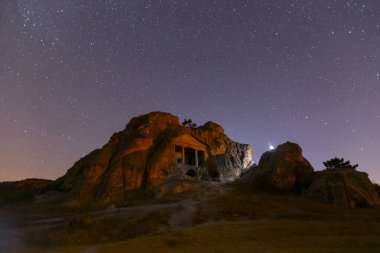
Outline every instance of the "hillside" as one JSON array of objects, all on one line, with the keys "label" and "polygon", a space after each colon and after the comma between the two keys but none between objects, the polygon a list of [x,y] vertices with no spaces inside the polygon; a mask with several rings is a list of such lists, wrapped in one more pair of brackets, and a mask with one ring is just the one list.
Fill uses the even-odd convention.
[{"label": "hillside", "polygon": [[0,183],[0,248],[10,252],[158,252],[245,252],[254,250],[269,252],[378,252],[380,232],[380,209],[379,187],[370,181],[368,175],[353,168],[338,168],[322,171],[315,171],[303,154],[300,146],[296,143],[286,142],[263,154],[257,165],[253,161],[253,148],[247,144],[236,143],[227,136],[221,126],[211,122],[199,127],[182,126],[177,117],[167,113],[153,112],[132,119],[122,131],[113,134],[108,143],[79,160],[61,177],[54,181],[33,179]]},{"label": "hillside", "polygon": [[25,180],[10,182],[0,182],[0,205],[8,203],[30,200],[34,198],[34,196],[41,194],[49,190],[52,183],[52,180],[36,179],[25,179]]}]

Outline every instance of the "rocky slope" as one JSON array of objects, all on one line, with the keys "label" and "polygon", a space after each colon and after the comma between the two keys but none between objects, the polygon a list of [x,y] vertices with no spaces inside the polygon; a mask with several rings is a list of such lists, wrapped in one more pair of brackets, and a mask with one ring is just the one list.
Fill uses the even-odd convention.
[{"label": "rocky slope", "polygon": [[161,112],[153,112],[132,119],[123,131],[114,133],[107,144],[100,149],[95,150],[75,163],[64,176],[56,180],[55,187],[61,190],[68,191],[82,202],[96,200],[107,200],[121,198],[128,192],[150,186],[169,176],[180,174],[175,157],[174,142],[179,139],[205,148],[204,155],[208,157],[207,161],[215,161],[210,164],[203,165],[205,172],[203,178],[217,180],[232,179],[236,178],[252,164],[253,150],[249,145],[236,143],[225,134],[223,128],[212,122],[208,122],[204,125],[197,128],[182,127],[177,116]]},{"label": "rocky slope", "polygon": [[379,196],[376,191],[375,185],[369,180],[367,173],[361,172],[351,168],[341,168],[336,170],[316,172],[313,177],[312,182],[305,192],[305,195],[329,203],[333,203],[340,206],[354,207],[380,206],[380,201]]},{"label": "rocky slope", "polygon": [[351,207],[380,206],[380,199],[375,186],[369,179],[367,174],[351,168],[342,168],[326,171],[315,171],[307,159],[303,157],[302,150],[298,144],[288,142],[278,146],[276,149],[264,153],[260,159],[258,166],[252,167],[242,178],[239,183],[244,185],[248,185],[252,188],[265,191],[286,193],[290,192],[303,195],[327,203],[331,203],[338,206]]}]

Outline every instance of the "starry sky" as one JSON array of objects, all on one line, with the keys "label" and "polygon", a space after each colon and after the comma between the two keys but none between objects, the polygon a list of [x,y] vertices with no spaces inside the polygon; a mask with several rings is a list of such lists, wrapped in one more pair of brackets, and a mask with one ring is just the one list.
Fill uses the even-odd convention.
[{"label": "starry sky", "polygon": [[233,140],[251,144],[255,150],[255,162],[271,146],[290,141],[300,143],[305,156],[317,170],[323,168],[322,161],[338,156],[359,164],[359,170],[367,172],[373,181],[380,183],[380,2],[376,0],[215,0],[0,0],[0,181],[37,177],[53,179],[63,175],[79,158],[106,143],[113,132],[122,130],[132,117],[153,111],[167,111],[179,116],[180,120],[190,118],[199,125],[210,120],[219,123]]}]

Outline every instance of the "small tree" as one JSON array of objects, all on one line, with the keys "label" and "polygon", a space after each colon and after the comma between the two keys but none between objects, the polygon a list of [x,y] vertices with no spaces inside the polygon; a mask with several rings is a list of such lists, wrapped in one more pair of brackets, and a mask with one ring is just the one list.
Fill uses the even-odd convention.
[{"label": "small tree", "polygon": [[332,170],[342,168],[350,168],[354,169],[358,167],[358,164],[352,165],[351,165],[349,160],[346,161],[345,162],[343,158],[339,158],[335,157],[336,158],[333,158],[324,162],[323,163],[326,168],[324,169],[327,170]]},{"label": "small tree", "polygon": [[196,128],[197,126],[197,124],[193,123],[194,122],[190,119],[186,119],[186,117],[182,123],[183,126],[192,128]]}]

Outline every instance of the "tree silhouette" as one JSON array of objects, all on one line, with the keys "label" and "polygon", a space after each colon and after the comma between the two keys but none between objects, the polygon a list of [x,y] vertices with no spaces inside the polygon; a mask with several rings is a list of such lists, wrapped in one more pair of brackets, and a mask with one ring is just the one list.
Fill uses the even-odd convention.
[{"label": "tree silhouette", "polygon": [[186,119],[186,117],[182,123],[183,126],[192,128],[196,128],[197,126],[197,124],[193,123],[194,122],[190,119]]},{"label": "tree silhouette", "polygon": [[323,163],[326,168],[324,169],[327,170],[333,170],[341,168],[350,168],[354,169],[358,167],[358,164],[352,165],[351,165],[349,160],[345,161],[344,160],[343,158],[339,158],[335,157],[336,158],[333,158],[324,162]]}]

